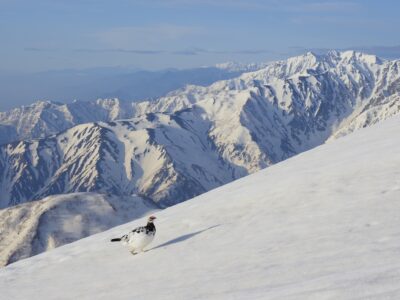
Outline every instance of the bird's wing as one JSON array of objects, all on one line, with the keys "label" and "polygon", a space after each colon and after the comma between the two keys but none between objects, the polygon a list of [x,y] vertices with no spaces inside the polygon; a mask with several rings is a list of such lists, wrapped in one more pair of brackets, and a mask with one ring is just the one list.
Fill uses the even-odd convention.
[{"label": "bird's wing", "polygon": [[136,233],[140,233],[141,231],[145,231],[145,227],[143,226],[139,226],[141,227],[138,227],[134,229],[130,232],[127,234],[123,235],[120,239],[121,241],[125,241],[125,242],[129,241],[132,236]]},{"label": "bird's wing", "polygon": [[132,230],[132,233],[136,233],[134,232],[138,233],[145,230],[145,227],[144,226],[140,226]]}]

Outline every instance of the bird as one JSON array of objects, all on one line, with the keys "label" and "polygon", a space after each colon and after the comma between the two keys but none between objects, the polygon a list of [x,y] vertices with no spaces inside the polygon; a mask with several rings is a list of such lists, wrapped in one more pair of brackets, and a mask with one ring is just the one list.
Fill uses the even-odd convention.
[{"label": "bird", "polygon": [[155,216],[150,216],[146,226],[141,226],[134,229],[128,233],[119,238],[115,238],[111,239],[111,242],[121,242],[129,247],[132,254],[135,255],[143,251],[144,248],[151,243],[154,238],[156,232],[156,228],[153,222],[156,218]]}]

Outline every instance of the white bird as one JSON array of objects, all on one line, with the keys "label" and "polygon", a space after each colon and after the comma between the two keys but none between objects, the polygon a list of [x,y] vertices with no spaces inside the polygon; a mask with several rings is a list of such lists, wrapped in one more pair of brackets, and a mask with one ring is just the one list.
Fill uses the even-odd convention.
[{"label": "white bird", "polygon": [[132,254],[136,254],[143,251],[146,246],[151,243],[154,238],[156,232],[156,228],[153,222],[157,217],[151,216],[148,218],[148,222],[146,226],[141,226],[134,229],[129,233],[124,235],[120,238],[115,238],[111,239],[111,242],[115,242],[120,241],[129,247]]}]

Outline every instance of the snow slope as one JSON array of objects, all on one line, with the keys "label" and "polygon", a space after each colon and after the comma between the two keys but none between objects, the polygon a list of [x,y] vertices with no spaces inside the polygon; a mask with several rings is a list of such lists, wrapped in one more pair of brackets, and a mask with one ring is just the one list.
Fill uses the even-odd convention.
[{"label": "snow slope", "polygon": [[398,137],[400,118],[394,117],[389,120],[309,151],[195,198],[157,213],[157,234],[149,252],[133,256],[121,244],[108,242],[110,238],[118,236],[146,221],[141,219],[31,258],[10,265],[0,271],[0,289],[4,299],[239,299],[400,299],[400,293],[400,217],[400,141]]},{"label": "snow slope", "polygon": [[38,201],[23,204],[6,209],[0,210],[0,267],[8,264],[77,240],[140,217],[145,213],[156,210],[154,204],[137,196],[121,197],[91,193],[75,193],[70,194],[50,196]]}]

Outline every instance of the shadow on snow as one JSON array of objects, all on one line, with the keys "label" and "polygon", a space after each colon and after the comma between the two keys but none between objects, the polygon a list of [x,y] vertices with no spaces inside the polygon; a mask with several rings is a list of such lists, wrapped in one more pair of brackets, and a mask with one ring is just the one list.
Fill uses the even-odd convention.
[{"label": "shadow on snow", "polygon": [[209,230],[217,227],[221,225],[219,223],[218,225],[214,225],[208,228],[191,233],[180,236],[162,244],[148,250],[148,251],[153,250],[174,244],[182,242],[195,236]]}]

